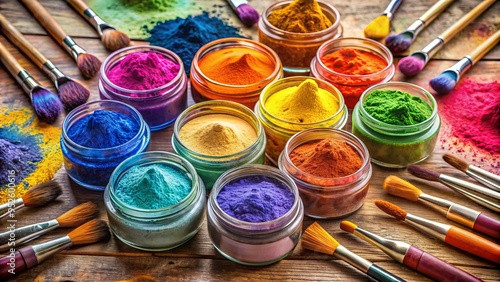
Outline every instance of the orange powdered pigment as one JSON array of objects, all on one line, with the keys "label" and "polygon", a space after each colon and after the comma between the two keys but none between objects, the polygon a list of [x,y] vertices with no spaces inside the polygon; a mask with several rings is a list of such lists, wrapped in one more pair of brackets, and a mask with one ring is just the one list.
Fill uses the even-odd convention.
[{"label": "orange powdered pigment", "polygon": [[351,75],[363,75],[372,74],[380,71],[387,67],[387,63],[385,59],[379,55],[375,53],[353,48],[343,48],[328,54],[322,57],[321,60],[325,66],[334,71],[339,73]]}]

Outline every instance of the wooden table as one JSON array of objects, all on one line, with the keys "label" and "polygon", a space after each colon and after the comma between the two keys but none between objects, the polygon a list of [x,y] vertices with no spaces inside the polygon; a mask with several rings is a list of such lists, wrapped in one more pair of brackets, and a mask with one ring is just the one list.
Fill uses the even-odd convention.
[{"label": "wooden table", "polygon": [[[326,255],[309,251],[298,245],[292,255],[277,263],[264,267],[243,266],[232,262],[221,256],[210,243],[205,222],[198,234],[185,244],[173,250],[161,252],[150,252],[140,251],[126,245],[113,237],[109,242],[80,247],[74,247],[59,254],[40,265],[16,277],[13,281],[156,281],[179,280],[187,281],[230,280],[253,280],[362,281],[368,278],[342,261]],[[376,199],[384,199],[394,202],[409,212],[444,223],[452,223],[434,211],[425,208],[421,205],[388,195],[380,188],[387,175],[394,174],[410,180],[430,194],[445,198],[481,211],[486,211],[484,208],[458,195],[441,185],[416,179],[405,170],[390,170],[374,165],[370,188],[365,205],[348,219],[366,229],[384,236],[413,244],[487,281],[498,281],[500,274],[498,266],[448,246],[397,221],[378,210],[372,202]],[[65,73],[83,82],[91,91],[90,101],[98,99],[98,78],[83,80],[71,58],[57,45],[35,21],[21,4],[13,0],[0,0],[0,11],[38,48]],[[496,3],[467,29],[449,43],[416,79],[407,80],[429,89],[428,81],[473,49],[477,42],[472,39],[474,30],[483,26],[495,31],[500,25],[500,3]],[[102,192],[92,192],[70,182],[62,168],[56,175],[57,180],[64,185],[64,192],[55,203],[36,209],[26,209],[19,213],[19,226],[54,218],[80,203],[90,200],[99,205],[101,218],[107,220],[102,198]],[[339,229],[339,220],[320,220],[321,224],[342,244],[356,253],[409,281],[429,281],[425,277],[394,261],[376,248]],[[53,0],[41,0],[43,4],[70,35],[87,50],[103,60],[108,55],[93,29],[63,1]],[[361,1],[347,0],[334,3],[341,14],[345,36],[362,36],[362,29],[385,8],[386,0]],[[477,4],[480,0],[457,0],[438,20],[425,30],[413,45],[411,51],[421,48],[448,26]],[[6,104],[15,108],[30,107],[29,101],[15,81],[2,65],[0,69],[0,104]],[[393,32],[400,32],[434,3],[434,0],[410,0],[404,2],[394,19]],[[500,71],[500,49],[498,45],[487,57],[468,72],[468,76],[479,77],[487,81],[498,79]],[[438,143],[433,154],[422,165],[453,175],[462,176],[460,172],[452,168],[441,159],[442,154],[449,151]],[[2,37],[0,41],[8,46],[12,53],[29,72],[44,85],[51,85],[49,80]],[[169,139],[173,131],[171,127],[152,134],[151,150],[172,151]],[[66,234],[69,230],[59,229],[34,241],[39,242]],[[272,1],[253,1],[254,6],[260,11]],[[226,14],[235,25],[240,25],[228,7]],[[206,1],[200,1],[210,7],[214,4],[226,5],[224,1]],[[256,28],[242,30],[256,39]],[[315,220],[305,217],[304,228]],[[394,80],[404,80],[398,72]],[[56,124],[61,125],[64,117],[60,117]],[[146,44],[141,41],[134,41],[133,44]],[[350,121],[346,128],[350,130]]]}]

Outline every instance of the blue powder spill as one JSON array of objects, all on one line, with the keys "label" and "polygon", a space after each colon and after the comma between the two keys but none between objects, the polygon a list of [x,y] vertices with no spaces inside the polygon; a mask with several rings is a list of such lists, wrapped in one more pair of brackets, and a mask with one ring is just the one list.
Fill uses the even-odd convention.
[{"label": "blue powder spill", "polygon": [[0,129],[0,187],[9,184],[9,175],[13,175],[9,171],[15,171],[14,184],[18,184],[37,168],[37,163],[43,159],[38,142],[36,137],[30,135],[22,136],[16,132],[12,132],[13,130]]}]

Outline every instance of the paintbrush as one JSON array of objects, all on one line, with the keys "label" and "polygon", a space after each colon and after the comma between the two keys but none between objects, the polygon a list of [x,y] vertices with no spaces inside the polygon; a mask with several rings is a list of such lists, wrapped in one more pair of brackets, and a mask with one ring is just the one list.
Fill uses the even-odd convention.
[{"label": "paintbrush", "polygon": [[357,255],[338,243],[319,223],[315,222],[304,231],[301,239],[303,248],[329,255],[333,255],[343,260],[373,278],[379,281],[405,281],[375,264]]},{"label": "paintbrush", "polygon": [[468,55],[464,57],[459,61],[436,77],[430,80],[430,85],[437,93],[441,94],[445,94],[449,92],[454,88],[456,84],[460,79],[463,74],[473,66],[483,57],[495,46],[500,42],[500,29],[496,33],[491,36],[485,41],[476,48]]},{"label": "paintbrush", "polygon": [[76,62],[78,68],[85,78],[90,78],[95,76],[99,71],[101,65],[101,61],[93,55],[88,53],[69,36],[42,5],[38,1],[32,0],[21,0],[34,16],[37,20],[52,36],[73,58]]},{"label": "paintbrush", "polygon": [[0,219],[10,215],[10,217],[14,217],[14,212],[24,207],[37,207],[42,206],[56,199],[60,195],[62,194],[62,189],[60,185],[54,180],[50,180],[40,184],[35,185],[30,189],[21,197],[0,205]]},{"label": "paintbrush", "polygon": [[401,241],[393,240],[382,237],[360,228],[354,223],[347,221],[342,221],[340,225],[341,229],[345,231],[353,234],[371,244],[379,248],[389,256],[400,263],[405,265],[437,281],[482,281],[482,280],[452,265],[416,247]]},{"label": "paintbrush", "polygon": [[[0,259],[0,279],[10,278],[27,269],[34,267],[55,254],[74,245],[79,245],[90,244],[102,241],[107,241],[110,237],[110,233],[107,225],[103,220],[95,219],[84,224],[72,231],[66,236],[57,238],[46,242],[25,247]],[[11,268],[11,263],[13,264]]]},{"label": "paintbrush", "polygon": [[111,25],[106,22],[101,18],[89,7],[81,0],[66,0],[70,5],[92,25],[96,30],[100,36],[103,44],[107,50],[111,51],[115,51],[122,48],[129,46],[130,42],[130,38],[122,32],[118,31],[115,27]]},{"label": "paintbrush", "polygon": [[14,242],[16,247],[36,238],[59,227],[67,228],[72,227],[77,227],[97,216],[98,212],[97,206],[91,202],[86,202],[71,209],[55,219],[26,226],[5,232],[0,233],[0,252],[7,250],[11,248],[9,239],[14,235],[15,240]]},{"label": "paintbrush", "polygon": [[480,15],[491,5],[497,1],[495,0],[484,0],[446,30],[421,50],[414,52],[408,56],[400,60],[398,64],[398,68],[406,77],[412,77],[418,74],[435,54],[459,32]]},{"label": "paintbrush", "polygon": [[227,0],[233,10],[238,16],[242,23],[249,27],[250,27],[257,23],[259,19],[259,14],[251,5],[250,6],[246,0]]},{"label": "paintbrush", "polygon": [[60,99],[67,110],[70,110],[86,102],[89,97],[90,93],[85,87],[64,74],[50,61],[29,42],[4,16],[0,14],[0,24],[2,31],[7,37],[14,44],[36,64],[41,69],[49,76],[58,91]]},{"label": "paintbrush", "polygon": [[396,176],[391,175],[384,180],[383,187],[389,194],[393,195],[413,201],[421,201],[432,204],[432,207],[437,207],[439,211],[443,212],[447,218],[484,234],[500,239],[500,221],[488,215],[447,200],[423,193],[420,189],[408,182]]},{"label": "paintbrush", "polygon": [[483,258],[498,264],[500,263],[500,246],[486,239],[468,231],[454,226],[440,223],[430,220],[408,213],[396,205],[386,201],[376,200],[375,203],[378,208],[397,219],[404,222],[413,227],[454,247]]},{"label": "paintbrush", "polygon": [[387,7],[381,15],[376,18],[372,21],[365,27],[364,32],[365,37],[376,40],[380,40],[384,38],[389,35],[390,29],[390,22],[392,18],[394,13],[399,7],[403,0],[391,0]]},{"label": "paintbrush", "polygon": [[439,0],[417,20],[413,23],[404,31],[399,34],[395,35],[390,35],[385,39],[385,43],[388,48],[394,53],[400,53],[406,51],[411,45],[421,31],[427,26],[445,10],[449,5],[456,0]]},{"label": "paintbrush", "polygon": [[449,164],[470,176],[478,181],[484,185],[496,191],[500,191],[500,176],[489,172],[466,162],[466,161],[459,158],[450,154],[444,154],[443,159]]}]

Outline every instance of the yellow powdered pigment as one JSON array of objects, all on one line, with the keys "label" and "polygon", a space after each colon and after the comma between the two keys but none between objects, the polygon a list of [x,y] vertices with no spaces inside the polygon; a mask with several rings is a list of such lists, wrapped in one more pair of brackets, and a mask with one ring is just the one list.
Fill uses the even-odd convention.
[{"label": "yellow powdered pigment", "polygon": [[252,125],[239,117],[225,114],[209,114],[191,120],[182,126],[179,132],[179,136],[183,144],[193,151],[202,154],[210,156],[225,156],[237,153],[249,147],[257,138],[256,131]]},{"label": "yellow powdered pigment", "polygon": [[322,11],[320,6],[316,0],[295,0],[287,6],[272,11],[268,17],[269,23],[278,28],[289,32],[300,33],[306,33],[317,32],[326,29],[332,25],[331,21]]}]

